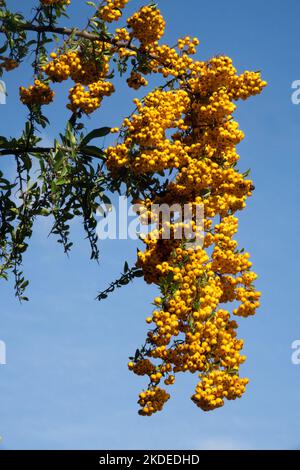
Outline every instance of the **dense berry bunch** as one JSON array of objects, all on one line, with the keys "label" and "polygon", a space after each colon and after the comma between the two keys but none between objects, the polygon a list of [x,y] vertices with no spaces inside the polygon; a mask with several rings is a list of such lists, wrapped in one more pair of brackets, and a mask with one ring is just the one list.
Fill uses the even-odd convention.
[{"label": "dense berry bunch", "polygon": [[138,402],[141,407],[139,414],[143,416],[150,416],[154,413],[158,411],[162,410],[165,403],[170,397],[170,395],[162,389],[158,387],[151,387],[150,389],[144,392],[140,393]]},{"label": "dense berry bunch", "polygon": [[[181,162],[182,165],[187,155],[179,142],[171,141],[165,137],[166,131],[181,123],[180,119],[183,111],[190,101],[187,92],[182,90],[163,92],[158,90],[148,94],[144,101],[145,106],[138,100],[134,100],[140,114],[135,114],[131,120],[125,119],[123,126],[124,131],[127,137],[122,144],[107,149],[108,161],[108,166],[115,174],[120,168],[125,166],[138,174],[151,171],[158,171],[172,167],[178,168]],[[131,148],[134,143],[138,145],[144,150],[133,158],[130,157]]]},{"label": "dense berry bunch", "polygon": [[143,86],[146,86],[148,83],[146,79],[139,73],[132,71],[130,76],[127,80],[128,86],[136,90]]},{"label": "dense berry bunch", "polygon": [[159,40],[163,36],[165,27],[165,23],[164,19],[157,8],[149,6],[143,7],[131,17],[127,21],[128,26],[133,30],[133,36],[139,40],[142,46],[146,46],[155,42]]},{"label": "dense berry bunch", "polygon": [[196,46],[198,46],[200,42],[199,42],[198,38],[194,38],[192,39],[188,36],[185,37],[178,40],[177,45],[178,49],[182,51],[183,49],[187,54],[191,55],[196,53]]},{"label": "dense berry bunch", "polygon": [[[50,54],[52,60],[42,67],[42,69],[52,82],[61,82],[70,78],[77,84],[69,90],[69,95],[70,103],[66,106],[73,111],[80,110],[86,114],[90,114],[100,107],[102,100],[104,96],[110,96],[114,91],[114,86],[109,82],[102,79],[109,74],[109,59],[105,52],[107,52],[106,45],[100,42],[95,42],[93,50],[85,47],[75,51],[71,51],[58,55],[54,52]],[[87,91],[84,86],[88,86]],[[96,54],[97,60],[94,59]]]},{"label": "dense berry bunch", "polygon": [[197,406],[206,411],[208,411],[220,407],[224,405],[224,398],[231,400],[241,397],[245,390],[248,380],[249,379],[242,379],[235,375],[231,375],[221,371],[215,371],[202,377],[202,381],[196,386],[196,392],[192,397],[192,399]]},{"label": "dense berry bunch", "polygon": [[[128,20],[128,25],[133,29],[133,34],[151,54],[150,69],[165,76],[173,76],[179,85],[168,91],[160,89],[150,93],[141,101],[135,99],[136,111],[130,119],[125,119],[121,128],[122,142],[107,149],[107,166],[114,177],[122,176],[124,183],[131,173],[137,176],[159,174],[166,170],[176,172],[175,177],[168,181],[162,194],[138,201],[141,205],[140,218],[145,223],[150,220],[158,225],[144,240],[146,250],[138,253],[138,265],[142,268],[146,282],[158,284],[162,295],[154,300],[155,308],[146,321],[154,327],[148,333],[145,345],[139,355],[129,363],[129,369],[138,375],[147,375],[149,379],[149,392],[162,381],[167,385],[173,384],[177,372],[198,372],[201,379],[192,400],[205,411],[223,406],[225,398],[230,400],[240,397],[244,392],[248,380],[239,377],[239,368],[246,358],[241,353],[243,341],[238,339],[236,332],[237,324],[226,309],[219,308],[223,303],[234,302],[238,304],[231,314],[246,317],[254,314],[259,304],[260,293],[253,286],[256,276],[252,271],[248,253],[239,250],[234,237],[238,228],[238,219],[233,215],[245,207],[247,198],[252,195],[253,182],[237,170],[236,164],[239,158],[235,147],[245,137],[232,116],[236,106],[233,101],[260,93],[266,83],[261,80],[259,73],[247,72],[239,76],[230,59],[225,56],[215,57],[206,62],[194,61],[190,57],[199,41],[188,37],[178,40],[178,51],[165,45],[160,46],[157,42],[163,31],[164,24],[156,10],[147,6]],[[189,203],[193,210],[202,207],[205,219],[200,222],[193,216],[189,226],[193,233],[202,233],[195,246],[184,236],[179,239],[173,235],[188,224],[173,218],[166,224],[156,220],[151,205],[164,203],[181,207]],[[170,236],[165,237],[167,228]]]},{"label": "dense berry bunch", "polygon": [[88,87],[88,91],[85,90],[84,86],[78,84],[74,87],[70,89],[69,97],[70,103],[66,106],[74,112],[80,110],[86,114],[90,114],[100,107],[102,100],[104,96],[110,96],[114,91],[114,87],[112,83],[100,80],[99,82],[91,83]]},{"label": "dense berry bunch", "polygon": [[122,13],[121,9],[125,9],[124,8],[128,2],[128,0],[105,0],[105,5],[101,6],[98,11],[98,15],[102,20],[107,22],[110,23],[114,21],[118,21],[122,15]]},{"label": "dense berry bunch", "polygon": [[37,105],[46,105],[52,102],[54,97],[54,93],[47,84],[44,83],[39,80],[35,80],[34,85],[29,86],[28,88],[20,87],[20,98],[23,104],[30,106]]},{"label": "dense berry bunch", "polygon": [[[238,228],[237,212],[245,208],[247,200],[254,190],[253,182],[236,167],[239,157],[235,147],[245,138],[233,116],[237,101],[259,94],[266,85],[257,71],[238,74],[229,56],[223,55],[204,61],[192,59],[200,40],[187,36],[179,39],[175,48],[159,42],[164,33],[165,22],[159,10],[154,5],[142,7],[127,20],[127,28],[117,28],[114,34],[99,37],[106,29],[105,24],[119,19],[128,0],[108,0],[101,3],[94,19],[94,28],[99,27],[101,34],[92,40],[86,38],[86,30],[76,45],[71,42],[50,55],[50,59],[42,64],[40,78],[28,89],[20,87],[21,102],[30,106],[48,104],[53,100],[53,92],[43,79],[58,83],[71,78],[75,84],[69,90],[68,108],[75,114],[90,114],[100,107],[103,97],[113,94],[111,61],[117,62],[121,74],[127,73],[127,85],[136,90],[148,84],[147,78],[152,72],[168,79],[164,85],[147,94],[144,98],[134,100],[136,108],[131,116],[123,120],[122,125],[110,131],[119,133],[119,139],[105,150],[108,181],[113,181],[112,188],[126,186],[126,191],[139,206],[138,212],[143,224],[155,223],[155,228],[144,238],[145,250],[138,252],[137,266],[141,269],[146,283],[157,285],[161,293],[154,301],[154,309],[146,320],[150,328],[144,345],[129,362],[129,369],[139,376],[148,376],[148,389],[139,395],[140,414],[148,416],[160,410],[169,398],[169,394],[159,387],[161,382],[168,386],[174,384],[176,374],[180,372],[198,373],[200,380],[192,399],[196,405],[206,411],[223,406],[225,399],[234,400],[244,393],[248,380],[240,377],[239,369],[246,359],[242,352],[244,342],[237,337],[237,324],[233,317],[248,317],[254,315],[259,305],[260,294],[255,287],[256,274],[252,272],[249,254],[240,249],[235,238]],[[169,207],[169,217],[166,221],[154,211],[153,205]],[[52,5],[70,2],[58,2],[43,0],[43,4]],[[14,62],[6,62],[4,67],[13,69]],[[186,207],[190,210],[188,220],[184,218]]]},{"label": "dense berry bunch", "polygon": [[109,68],[108,57],[104,55],[105,51],[105,46],[101,43],[96,43],[95,48],[92,52],[98,56],[96,62],[90,55],[91,51],[83,48],[82,50],[68,52],[59,56],[55,53],[51,53],[50,55],[53,60],[41,68],[53,82],[61,82],[70,78],[75,82],[87,85],[108,74]]}]

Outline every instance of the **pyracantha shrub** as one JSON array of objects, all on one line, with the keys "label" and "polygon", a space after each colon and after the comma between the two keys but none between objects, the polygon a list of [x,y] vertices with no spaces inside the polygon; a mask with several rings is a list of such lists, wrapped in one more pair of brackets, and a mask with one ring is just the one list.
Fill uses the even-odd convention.
[{"label": "pyracantha shrub", "polygon": [[[222,55],[204,61],[193,58],[200,40],[187,36],[179,39],[175,48],[163,42],[166,23],[158,7],[153,4],[143,6],[115,29],[114,22],[121,22],[128,0],[108,0],[89,5],[94,9],[85,29],[63,27],[60,23],[67,13],[70,0],[41,0],[35,9],[34,17],[26,20],[22,14],[11,12],[4,0],[0,0],[1,74],[13,70],[33,54],[33,84],[20,84],[20,100],[28,109],[28,118],[21,138],[0,138],[0,157],[13,156],[16,166],[16,180],[10,182],[0,171],[0,276],[6,279],[10,271],[15,277],[17,295],[23,300],[27,283],[21,271],[23,253],[27,250],[35,219],[40,216],[54,218],[52,233],[57,235],[66,252],[72,247],[69,238],[70,219],[81,216],[91,247],[91,257],[98,259],[95,213],[100,204],[109,202],[107,194],[117,192],[125,194],[140,207],[139,216],[145,225],[155,218],[154,205],[182,208],[188,204],[193,210],[189,223],[193,234],[202,233],[202,237],[192,244],[188,237],[176,237],[175,233],[186,226],[186,221],[176,219],[175,212],[171,212],[168,224],[157,218],[154,230],[144,237],[144,250],[138,252],[137,264],[130,270],[126,262],[123,276],[97,297],[102,300],[116,287],[126,284],[135,277],[143,277],[146,283],[155,284],[160,292],[146,321],[149,327],[144,345],[130,359],[128,366],[132,372],[147,379],[147,388],[139,395],[140,414],[149,416],[163,408],[170,395],[160,385],[174,385],[176,374],[183,372],[197,373],[200,379],[191,400],[202,410],[207,411],[223,406],[225,400],[240,398],[245,391],[248,379],[240,377],[239,370],[246,358],[242,353],[243,341],[237,337],[237,317],[248,317],[254,315],[259,305],[260,294],[253,285],[256,279],[248,253],[240,249],[235,238],[238,228],[238,212],[244,209],[254,189],[253,182],[237,166],[239,159],[236,147],[245,137],[233,117],[237,101],[260,93],[266,85],[258,72],[238,73],[229,57]],[[131,115],[111,128],[103,127],[86,134],[84,123],[115,90],[114,77],[116,72],[125,77],[125,83],[135,90],[148,86],[153,74],[162,78],[162,85],[154,89],[146,89],[144,99],[134,99],[135,109]],[[55,100],[54,88],[68,80],[73,81],[65,100],[70,116],[64,133],[48,148],[40,145],[39,129],[50,125],[43,110]],[[115,141],[105,149],[91,144],[91,140],[115,133]],[[204,215],[200,223],[194,214],[202,207]]]}]

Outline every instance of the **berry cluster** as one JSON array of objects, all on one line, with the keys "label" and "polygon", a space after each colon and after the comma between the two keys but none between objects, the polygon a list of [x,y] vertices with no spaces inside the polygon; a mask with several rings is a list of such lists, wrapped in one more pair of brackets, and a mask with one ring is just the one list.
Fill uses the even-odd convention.
[{"label": "berry cluster", "polygon": [[[50,54],[52,60],[42,67],[43,70],[52,82],[61,82],[70,78],[75,82],[75,86],[70,89],[69,94],[70,103],[66,106],[73,111],[80,110],[86,114],[90,114],[100,107],[102,100],[104,96],[110,96],[114,91],[114,86],[109,82],[102,79],[109,73],[109,60],[107,55],[105,55],[106,49],[106,45],[100,42],[96,42],[92,51],[86,47],[76,51],[72,51],[59,55],[54,52]],[[98,59],[91,57],[91,53]]]},{"label": "berry cluster", "polygon": [[88,91],[80,84],[75,85],[75,87],[71,88],[69,95],[70,103],[66,106],[75,113],[79,109],[86,114],[90,114],[100,107],[102,100],[104,96],[110,96],[114,91],[114,87],[112,83],[101,80],[88,85]]},{"label": "berry cluster", "polygon": [[[232,318],[253,316],[259,306],[260,292],[253,286],[257,276],[253,273],[249,254],[240,249],[235,238],[238,228],[237,212],[244,209],[254,189],[253,182],[236,167],[239,159],[236,147],[245,137],[233,117],[238,99],[245,100],[260,93],[266,85],[258,72],[247,71],[239,75],[230,58],[223,55],[204,61],[193,59],[199,39],[187,36],[178,40],[176,48],[159,42],[164,33],[165,22],[159,10],[152,5],[142,7],[127,20],[127,28],[117,28],[114,35],[105,35],[103,40],[80,39],[75,45],[71,42],[51,54],[48,62],[41,65],[41,76],[46,75],[48,81],[58,83],[71,78],[74,83],[69,92],[69,110],[89,115],[99,107],[104,96],[110,96],[114,91],[110,71],[110,61],[117,61],[121,74],[129,70],[127,85],[136,90],[149,84],[144,75],[159,74],[168,79],[165,85],[150,92],[142,99],[134,99],[136,110],[117,128],[110,130],[119,134],[118,141],[106,149],[107,178],[115,184],[124,184],[128,193],[139,203],[141,223],[157,225],[144,239],[145,249],[138,253],[137,266],[142,270],[145,281],[158,287],[160,294],[154,301],[154,310],[146,319],[149,329],[144,346],[129,363],[129,369],[139,376],[147,376],[149,381],[148,389],[140,394],[141,415],[150,415],[161,409],[170,395],[158,386],[163,382],[167,386],[174,384],[176,374],[180,372],[198,373],[200,380],[192,399],[196,405],[206,411],[223,406],[225,399],[232,400],[241,397],[249,380],[240,377],[239,369],[246,359],[242,353],[243,341],[237,337],[237,322]],[[42,78],[28,88],[20,87],[21,101],[28,106],[50,104],[54,93]],[[120,18],[127,0],[105,0],[97,11],[94,23],[106,32],[104,22],[110,23]],[[154,211],[153,206],[169,206],[169,217],[166,221]],[[69,4],[69,1],[40,0],[45,5]],[[16,65],[11,57],[2,65],[9,70]],[[184,217],[186,207],[190,208],[188,220]],[[233,308],[225,306],[233,302]]]},{"label": "berry cluster", "polygon": [[129,87],[137,90],[143,86],[147,86],[148,82],[147,81],[140,73],[132,71],[130,77],[127,79],[127,83]]},{"label": "berry cluster", "polygon": [[[254,188],[252,181],[237,169],[238,154],[235,147],[245,136],[232,117],[236,107],[234,101],[259,94],[266,85],[259,73],[248,72],[238,75],[231,59],[225,56],[215,57],[206,62],[192,60],[198,40],[187,37],[178,41],[178,50],[156,43],[163,31],[163,23],[156,9],[145,7],[127,21],[135,36],[153,57],[149,66],[153,72],[174,77],[171,90],[158,89],[148,94],[142,101],[134,100],[136,112],[122,123],[120,135],[125,137],[115,145],[107,148],[107,166],[113,178],[123,178],[124,183],[130,184],[130,174],[137,178],[163,174],[167,170],[175,176],[166,182],[163,193],[140,200],[140,216],[143,223],[156,222],[156,228],[144,238],[145,252],[139,252],[137,265],[142,268],[146,282],[157,284],[162,295],[154,300],[155,308],[146,321],[154,327],[148,332],[145,345],[138,356],[129,363],[129,369],[138,375],[147,375],[149,379],[148,394],[162,382],[172,386],[177,372],[199,373],[200,381],[192,400],[205,411],[223,406],[225,398],[231,400],[239,397],[244,393],[248,380],[239,377],[239,368],[246,358],[241,353],[243,341],[237,338],[237,323],[230,315],[247,317],[254,314],[259,305],[260,294],[253,285],[256,276],[251,270],[249,254],[240,250],[234,237],[238,228],[236,212],[243,209]],[[187,204],[192,208],[190,222],[175,219],[175,209],[167,223],[163,223],[151,209],[154,204],[173,206],[183,209]],[[220,306],[231,301],[237,304],[231,314]],[[196,237],[196,243],[192,243],[184,231],[187,227]],[[153,406],[150,413],[148,408],[143,414],[151,414],[162,408]],[[198,208],[204,215],[200,222],[195,215]],[[174,236],[181,229],[184,234],[180,237]],[[148,397],[143,395],[143,406]]]},{"label": "berry cluster", "polygon": [[224,398],[231,400],[241,397],[245,390],[248,380],[239,378],[237,375],[231,375],[221,371],[215,371],[202,377],[202,382],[197,385],[196,392],[192,397],[193,402],[199,407],[204,410],[207,411],[224,406]]},{"label": "berry cluster", "polygon": [[30,106],[37,105],[47,105],[52,102],[54,97],[54,93],[48,85],[36,79],[34,82],[34,85],[29,86],[28,88],[20,87],[20,98],[23,104]]},{"label": "berry cluster", "polygon": [[128,26],[132,29],[133,36],[139,40],[142,46],[146,46],[154,43],[160,39],[163,36],[165,28],[165,21],[160,12],[157,8],[150,6],[143,7],[131,17],[127,21]]},{"label": "berry cluster", "polygon": [[158,387],[151,387],[150,389],[144,392],[140,393],[138,402],[141,407],[139,414],[143,416],[150,416],[154,413],[161,410],[170,397],[170,395],[164,390]]},{"label": "berry cluster", "polygon": [[100,7],[97,14],[98,14],[99,18],[106,22],[111,23],[114,21],[118,21],[122,15],[122,11],[121,10],[125,8],[125,7],[128,2],[128,0],[105,0],[106,4]]}]

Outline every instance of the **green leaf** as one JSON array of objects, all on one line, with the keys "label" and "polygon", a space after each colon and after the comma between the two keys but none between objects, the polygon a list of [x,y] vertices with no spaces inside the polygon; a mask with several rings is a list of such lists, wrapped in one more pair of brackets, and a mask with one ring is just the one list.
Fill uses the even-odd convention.
[{"label": "green leaf", "polygon": [[69,179],[65,178],[60,178],[56,180],[56,184],[57,186],[61,186],[67,184],[69,184]]},{"label": "green leaf", "polygon": [[7,50],[8,44],[9,43],[5,43],[3,47],[0,48],[0,54],[2,54]]},{"label": "green leaf", "polygon": [[83,146],[85,147],[80,147],[81,152],[89,156],[96,157],[103,159],[107,158],[106,157],[102,150],[95,146]]},{"label": "green leaf", "polygon": [[134,277],[141,278],[139,277],[143,277],[143,271],[142,270],[138,270],[140,271],[136,271],[134,274]]},{"label": "green leaf", "polygon": [[30,170],[32,166],[32,162],[30,157],[26,154],[25,154],[20,157],[24,165],[24,168],[28,171]]},{"label": "green leaf", "polygon": [[125,272],[123,273],[127,273],[129,270],[129,266],[127,260],[124,265],[123,271]]},{"label": "green leaf", "polygon": [[8,144],[8,140],[3,136],[0,136],[0,145],[2,148],[6,148],[7,144]]},{"label": "green leaf", "polygon": [[42,216],[48,216],[50,215],[50,211],[49,210],[45,208],[41,208],[39,211],[39,214]]},{"label": "green leaf", "polygon": [[53,167],[55,172],[59,170],[60,170],[63,165],[64,161],[64,154],[62,150],[58,150],[55,156],[55,162]]},{"label": "green leaf", "polygon": [[96,138],[104,137],[110,133],[111,129],[110,127],[101,127],[103,128],[96,129],[92,131],[88,134],[85,137],[82,141],[81,144],[81,146],[85,146],[92,140]]},{"label": "green leaf", "polygon": [[251,169],[250,168],[241,175],[245,178],[247,178],[248,177],[251,171]]}]

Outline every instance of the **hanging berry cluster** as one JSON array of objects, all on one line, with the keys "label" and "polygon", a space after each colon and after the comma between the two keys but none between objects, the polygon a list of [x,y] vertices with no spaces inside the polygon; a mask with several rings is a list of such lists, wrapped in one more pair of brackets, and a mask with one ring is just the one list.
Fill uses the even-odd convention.
[{"label": "hanging berry cluster", "polygon": [[[135,100],[136,112],[122,123],[120,135],[124,138],[118,144],[107,149],[107,165],[114,178],[121,175],[126,183],[129,175],[140,176],[159,174],[167,170],[176,175],[164,188],[162,194],[138,200],[145,210],[142,217],[154,220],[151,205],[156,204],[204,206],[204,235],[202,244],[191,247],[189,240],[164,237],[165,227],[161,224],[144,239],[145,251],[139,252],[137,265],[142,268],[146,282],[157,284],[162,294],[154,300],[155,309],[146,321],[151,327],[144,346],[127,365],[135,374],[148,377],[148,388],[139,395],[140,414],[149,416],[161,409],[171,396],[159,386],[163,381],[166,386],[174,385],[176,372],[198,373],[200,380],[192,397],[193,402],[206,412],[224,405],[224,400],[234,400],[244,394],[248,380],[239,376],[239,367],[246,360],[242,353],[243,341],[237,338],[237,324],[231,315],[246,317],[254,315],[259,303],[260,294],[253,285],[256,276],[252,271],[248,253],[239,250],[234,236],[238,228],[237,211],[243,209],[254,188],[252,181],[238,171],[236,145],[245,137],[232,116],[236,106],[233,102],[260,93],[266,82],[262,81],[259,73],[247,72],[239,76],[230,58],[224,56],[215,57],[206,62],[191,60],[199,41],[188,37],[178,40],[178,51],[165,45],[158,45],[157,41],[163,34],[164,22],[158,10],[144,7],[127,22],[142,45],[154,57],[150,65],[151,70],[171,79],[171,89],[159,89],[148,94],[142,101]],[[221,306],[233,302],[238,304],[231,314]],[[173,222],[170,227],[173,234],[179,223]]]},{"label": "hanging berry cluster", "polygon": [[[92,114],[100,106],[103,98],[114,93],[111,62],[118,59],[123,72],[128,72],[127,85],[135,89],[148,85],[148,76],[153,73],[162,75],[167,81],[164,86],[151,91],[141,100],[135,99],[136,111],[113,131],[119,133],[117,143],[105,150],[108,177],[126,185],[129,195],[133,186],[140,189],[133,199],[142,207],[140,215],[145,224],[155,216],[152,209],[154,204],[180,207],[191,206],[194,211],[202,207],[204,216],[200,223],[194,215],[190,221],[193,233],[202,232],[202,238],[196,244],[184,236],[180,238],[174,236],[177,229],[186,225],[183,221],[176,221],[173,214],[168,226],[171,236],[165,237],[166,225],[158,219],[157,227],[144,238],[145,250],[138,253],[137,266],[142,269],[145,281],[159,286],[160,294],[154,301],[154,311],[145,319],[150,328],[144,345],[131,359],[128,366],[135,374],[147,377],[148,387],[139,395],[140,414],[147,417],[162,409],[170,396],[160,385],[174,385],[176,374],[180,372],[198,373],[200,380],[191,399],[204,412],[223,406],[225,399],[233,400],[242,396],[245,391],[248,379],[240,377],[239,370],[246,358],[242,353],[243,341],[237,337],[237,323],[234,317],[248,317],[254,315],[259,305],[260,294],[254,287],[255,276],[249,254],[239,249],[235,238],[238,228],[237,212],[245,208],[247,199],[254,190],[253,182],[236,168],[239,157],[235,147],[245,138],[233,116],[237,100],[259,94],[266,85],[259,73],[247,71],[239,75],[230,58],[224,55],[214,57],[207,61],[193,60],[199,40],[188,36],[179,39],[176,48],[159,42],[164,35],[165,21],[157,7],[150,5],[141,8],[127,20],[127,27],[117,28],[114,34],[94,40],[84,37],[78,45],[67,50],[52,52],[49,60],[43,63],[39,75],[32,87],[20,89],[21,101],[29,106],[49,104],[54,98],[48,82],[58,83],[71,78],[75,84],[70,90],[68,108],[74,113]],[[111,23],[120,19],[128,0],[109,0],[101,2],[94,18],[95,24]],[[42,4],[47,6],[70,4],[68,0],[41,0]],[[161,187],[154,190],[151,186],[154,177],[161,178]],[[226,304],[233,304],[232,309],[226,309]],[[149,181],[148,187],[140,183]]]}]

